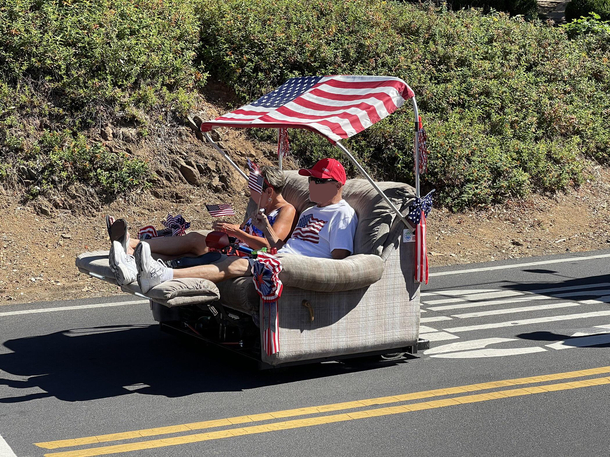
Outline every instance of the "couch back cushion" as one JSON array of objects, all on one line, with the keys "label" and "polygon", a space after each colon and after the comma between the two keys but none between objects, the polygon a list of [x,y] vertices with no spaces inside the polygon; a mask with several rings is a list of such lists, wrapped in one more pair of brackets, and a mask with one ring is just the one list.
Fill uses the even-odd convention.
[{"label": "couch back cushion", "polygon": [[[343,191],[343,197],[354,209],[358,215],[359,221],[355,236],[354,254],[373,254],[380,255],[388,241],[388,235],[396,220],[396,216],[390,206],[368,181],[364,179],[353,179],[346,182]],[[285,171],[287,183],[283,193],[285,199],[295,206],[296,210],[300,213],[314,204],[309,201],[309,187],[307,177],[300,176],[297,171]],[[401,212],[405,214],[411,201],[415,195],[414,189],[407,184],[394,182],[378,182],[378,186]]]}]

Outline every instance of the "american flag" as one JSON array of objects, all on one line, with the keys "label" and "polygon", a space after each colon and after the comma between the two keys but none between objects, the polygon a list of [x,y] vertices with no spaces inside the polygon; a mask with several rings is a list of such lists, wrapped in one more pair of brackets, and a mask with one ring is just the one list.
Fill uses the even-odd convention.
[{"label": "american flag", "polygon": [[248,188],[255,192],[259,193],[263,193],[263,185],[265,180],[263,176],[257,172],[250,171],[248,182]]},{"label": "american flag", "polygon": [[362,131],[395,111],[408,99],[412,98],[414,94],[410,87],[400,78],[385,76],[364,76],[342,75],[340,76],[312,76],[292,78],[275,90],[251,103],[215,119],[201,124],[201,130],[205,132],[217,127],[302,128],[316,131],[333,142],[348,138]]},{"label": "american flag", "polygon": [[260,296],[262,301],[263,348],[267,355],[278,353],[280,348],[279,331],[279,316],[278,301],[281,296],[283,288],[283,284],[279,278],[279,274],[282,270],[282,266],[279,260],[271,255],[263,253],[258,253],[256,260],[253,264],[251,269],[255,288]]},{"label": "american flag", "polygon": [[217,205],[205,205],[208,211],[212,217],[232,216],[236,214],[230,204],[219,204]]},{"label": "american flag", "polygon": [[293,232],[292,237],[311,242],[315,244],[319,243],[319,234],[322,229],[327,221],[321,220],[314,217],[310,214],[301,217],[298,222],[297,226]]},{"label": "american flag", "polygon": [[263,189],[264,182],[265,180],[261,173],[259,166],[254,162],[249,159],[247,161],[247,165],[249,169],[248,188],[257,193],[262,193]]}]

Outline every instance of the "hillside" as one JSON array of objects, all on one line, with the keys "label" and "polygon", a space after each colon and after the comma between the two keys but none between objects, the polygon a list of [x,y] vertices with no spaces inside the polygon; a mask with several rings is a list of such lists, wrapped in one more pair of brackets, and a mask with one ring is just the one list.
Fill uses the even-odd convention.
[{"label": "hillside", "polygon": [[[416,95],[431,152],[427,173],[421,178],[422,194],[435,188],[435,209],[429,217],[429,246],[431,266],[606,248],[610,179],[610,79],[608,27],[596,21],[558,27],[533,15],[462,9],[451,11],[444,5],[376,0],[263,0],[255,2],[236,0],[99,1],[45,2],[25,0],[0,7],[0,206],[1,210],[0,304],[119,293],[117,289],[77,273],[73,258],[82,251],[108,248],[103,217],[108,214],[127,218],[133,228],[153,224],[159,227],[167,214],[181,214],[197,229],[209,228],[212,220],[202,208],[205,203],[232,203],[239,212],[245,206],[245,183],[218,153],[198,140],[187,118],[208,119],[257,98],[294,76],[341,74],[393,75],[406,80]],[[377,179],[413,182],[411,113],[404,108],[344,143]],[[274,162],[274,134],[220,131],[220,141],[240,166],[249,158],[259,163]],[[285,168],[312,165],[318,158],[341,153],[321,137],[302,131],[291,132],[291,158]],[[550,0],[540,12],[551,17],[549,10],[563,0]],[[350,176],[358,173],[347,163]]]},{"label": "hillside", "polygon": [[[74,265],[74,259],[81,252],[109,248],[103,217],[110,214],[127,218],[132,228],[152,224],[159,226],[167,214],[183,214],[193,229],[210,229],[212,219],[202,207],[204,203],[231,203],[239,211],[243,211],[246,203],[245,182],[229,169],[217,152],[200,142],[188,128],[176,126],[168,136],[174,138],[172,149],[176,155],[173,165],[163,168],[158,164],[157,173],[172,180],[171,185],[158,187],[132,196],[130,201],[119,199],[97,211],[80,212],[54,209],[40,200],[24,205],[13,193],[3,190],[0,206],[4,217],[0,219],[1,248],[0,261],[0,304],[104,296],[122,293],[118,288],[80,273]],[[428,242],[430,266],[437,266],[551,254],[606,249],[610,242],[608,229],[610,222],[610,170],[598,166],[589,170],[591,178],[578,189],[552,197],[535,197],[479,211],[472,210],[456,214],[442,209],[433,209],[428,219]],[[238,163],[250,158],[262,163],[273,161],[274,152],[271,146],[262,148],[250,142],[242,131],[226,131],[221,134],[222,143]],[[194,163],[196,169],[202,170],[194,184],[189,184],[179,171],[179,166]],[[154,155],[156,146],[148,141],[129,145],[140,155]],[[124,147],[117,138],[109,141],[116,147]],[[208,113],[219,109],[207,104]],[[297,164],[291,163],[285,168],[294,168]]]}]

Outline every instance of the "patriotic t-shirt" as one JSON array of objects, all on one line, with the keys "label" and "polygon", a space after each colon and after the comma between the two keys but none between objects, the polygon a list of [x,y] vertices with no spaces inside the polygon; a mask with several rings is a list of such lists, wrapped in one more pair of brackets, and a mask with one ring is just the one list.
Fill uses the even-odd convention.
[{"label": "patriotic t-shirt", "polygon": [[278,252],[282,253],[295,254],[320,258],[332,258],[331,252],[336,249],[342,249],[353,253],[353,241],[358,219],[354,210],[344,199],[338,203],[322,207],[315,206],[304,211],[301,215],[291,237]]}]

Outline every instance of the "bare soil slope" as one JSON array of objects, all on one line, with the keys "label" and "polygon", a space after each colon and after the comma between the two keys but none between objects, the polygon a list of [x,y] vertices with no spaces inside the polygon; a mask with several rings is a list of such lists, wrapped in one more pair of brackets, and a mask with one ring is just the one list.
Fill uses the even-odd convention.
[{"label": "bare soil slope", "polygon": [[[102,296],[122,293],[118,288],[80,273],[74,265],[75,257],[82,252],[109,248],[104,219],[105,214],[126,218],[134,229],[151,224],[161,228],[161,221],[169,214],[182,214],[194,229],[210,229],[212,221],[203,204],[230,203],[242,214],[246,203],[246,183],[214,149],[203,144],[187,126],[167,125],[144,139],[135,139],[118,127],[107,125],[98,132],[93,132],[110,147],[148,159],[159,180],[151,190],[130,196],[128,200],[120,199],[101,207],[94,197],[89,205],[87,195],[74,194],[78,204],[68,198],[52,201],[42,198],[26,203],[22,202],[19,189],[0,189],[0,300],[0,304]],[[610,248],[609,222],[610,170],[600,167],[589,169],[590,180],[578,189],[552,197],[536,196],[526,201],[513,202],[484,210],[455,214],[442,209],[433,209],[428,219],[428,246],[431,267],[446,265]],[[275,148],[270,146],[263,150],[255,148],[242,131],[220,131],[220,141],[236,162],[243,165],[248,157],[261,164],[274,162]],[[218,109],[211,105],[201,106],[201,118],[211,118],[218,114]],[[288,161],[287,170],[298,165]],[[234,222],[240,222],[240,217],[233,217]]]}]

